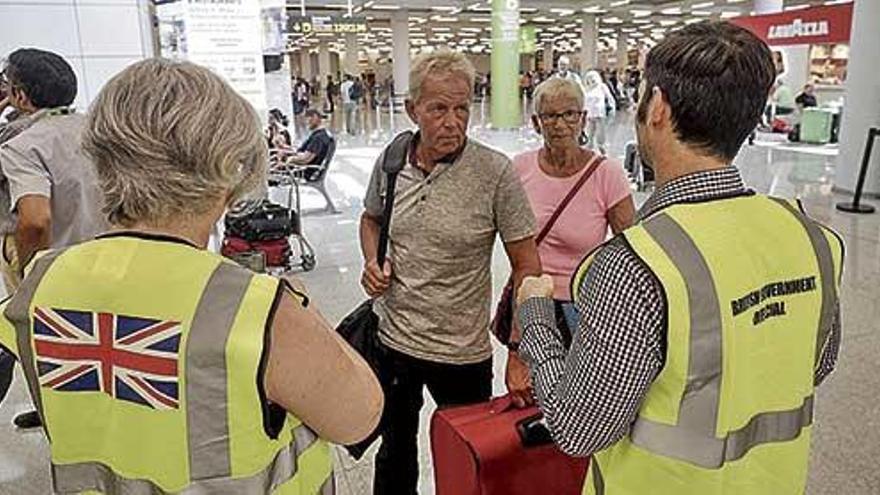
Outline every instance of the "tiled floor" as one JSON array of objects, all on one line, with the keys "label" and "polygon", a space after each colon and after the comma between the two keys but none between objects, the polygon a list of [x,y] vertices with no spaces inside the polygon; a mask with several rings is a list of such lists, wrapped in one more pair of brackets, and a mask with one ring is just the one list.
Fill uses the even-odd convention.
[{"label": "tiled floor", "polygon": [[[836,150],[832,147],[797,146],[778,142],[770,136],[760,136],[756,147],[745,147],[736,161],[751,188],[783,197],[801,197],[812,214],[837,229],[847,241],[846,270],[842,292],[844,337],[838,369],[818,392],[809,493],[847,495],[880,494],[880,399],[880,374],[876,363],[880,348],[880,304],[880,215],[850,216],[834,211],[834,202],[845,199],[831,192]],[[304,221],[306,234],[317,251],[318,267],[303,276],[321,309],[331,321],[338,321],[364,297],[358,284],[361,262],[357,240],[357,223],[365,186],[376,156],[393,131],[387,113],[361,115],[363,133],[353,137],[340,133],[337,158],[329,175],[331,194],[342,213],[337,215],[309,214]],[[41,432],[18,432],[9,424],[14,414],[30,407],[20,376],[0,410],[0,495],[49,494],[47,446]],[[482,125],[489,109],[479,104],[474,107],[472,135],[510,154],[539,145],[538,137],[529,129],[514,131],[493,131]],[[342,494],[359,495],[371,492],[371,458],[356,463],[339,450],[337,454],[338,485]],[[610,155],[621,156],[626,142],[632,139],[631,114],[619,113],[609,135]],[[434,493],[428,443],[423,433],[420,441],[422,473],[419,493]],[[502,251],[496,250],[493,274],[497,294],[508,270]],[[303,191],[305,209],[320,210],[324,202],[314,191]],[[503,393],[503,353],[497,352],[495,393]],[[406,118],[398,115],[393,130],[401,130],[407,125]],[[432,411],[429,405],[423,412],[423,425]],[[638,204],[644,200],[645,194],[636,194]],[[342,122],[337,113],[334,124]]]}]

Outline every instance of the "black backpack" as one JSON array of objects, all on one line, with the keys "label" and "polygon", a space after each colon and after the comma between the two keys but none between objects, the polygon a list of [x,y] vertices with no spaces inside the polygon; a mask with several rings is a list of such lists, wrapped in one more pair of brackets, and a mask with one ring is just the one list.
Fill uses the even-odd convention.
[{"label": "black backpack", "polygon": [[360,82],[356,82],[349,88],[349,95],[352,100],[360,100],[363,95],[363,87]]},{"label": "black backpack", "polygon": [[230,237],[238,237],[250,242],[275,240],[289,237],[295,233],[299,233],[299,218],[297,214],[284,206],[273,203],[267,199],[243,201],[236,204],[230,209],[225,218],[225,236]]}]

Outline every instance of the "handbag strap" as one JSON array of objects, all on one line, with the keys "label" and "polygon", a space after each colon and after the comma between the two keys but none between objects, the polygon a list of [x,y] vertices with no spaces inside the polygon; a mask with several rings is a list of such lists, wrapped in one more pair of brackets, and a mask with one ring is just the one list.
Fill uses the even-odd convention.
[{"label": "handbag strap", "polygon": [[396,136],[386,149],[382,167],[387,179],[382,219],[380,225],[380,232],[377,255],[377,264],[383,268],[386,257],[390,232],[390,224],[393,208],[397,178],[398,174],[405,165],[413,133],[408,130]]},{"label": "handbag strap", "polygon": [[556,221],[582,187],[592,175],[601,163],[607,158],[603,155],[595,155],[591,160],[585,171],[556,208],[553,213],[536,238],[536,244],[541,243],[544,238],[549,234],[549,232]]}]

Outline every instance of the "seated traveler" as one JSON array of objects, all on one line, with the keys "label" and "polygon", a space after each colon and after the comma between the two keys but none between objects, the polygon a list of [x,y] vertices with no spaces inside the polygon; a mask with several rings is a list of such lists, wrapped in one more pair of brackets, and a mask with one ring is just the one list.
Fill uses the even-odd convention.
[{"label": "seated traveler", "polygon": [[109,233],[79,245],[41,253],[30,264],[19,291],[0,306],[0,345],[19,359],[33,399],[42,418],[50,448],[54,491],[61,493],[167,493],[328,494],[334,492],[330,442],[353,443],[365,437],[378,422],[383,405],[381,388],[366,363],[336,335],[297,283],[252,272],[206,250],[210,232],[228,205],[264,180],[266,146],[254,109],[212,71],[190,63],[153,59],[134,64],[108,82],[93,105],[84,134],[84,148],[93,159],[104,194],[104,211],[113,227]]},{"label": "seated traveler", "polygon": [[[282,162],[282,166],[322,166],[328,154],[333,141],[333,137],[329,133],[323,125],[323,117],[321,113],[313,109],[308,109],[305,114],[310,133],[306,140],[299,147],[296,152],[284,158]],[[303,171],[303,175],[306,180],[312,180],[320,175],[320,168],[311,168]]]}]

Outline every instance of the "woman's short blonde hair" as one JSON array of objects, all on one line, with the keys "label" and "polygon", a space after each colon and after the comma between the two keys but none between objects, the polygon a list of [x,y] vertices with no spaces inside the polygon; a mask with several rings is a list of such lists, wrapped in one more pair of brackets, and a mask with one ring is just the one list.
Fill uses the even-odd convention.
[{"label": "woman's short blonde hair", "polygon": [[575,99],[579,108],[584,108],[585,97],[583,89],[579,83],[575,81],[558,77],[551,77],[537,86],[534,96],[534,114],[540,114],[544,101],[549,97],[567,96]]},{"label": "woman's short blonde hair", "polygon": [[469,85],[469,90],[473,92],[476,74],[474,66],[463,53],[453,51],[445,47],[431,52],[424,52],[416,57],[411,66],[409,77],[409,98],[413,101],[418,101],[424,81],[428,75],[433,74],[441,75],[456,74],[465,78]]},{"label": "woman's short blonde hair", "polygon": [[223,200],[231,202],[265,181],[267,152],[258,117],[252,106],[211,70],[191,63],[161,59],[149,59],[130,66],[108,82],[92,105],[84,137],[84,148],[93,159],[104,194],[104,210],[111,223],[122,226],[131,226],[138,223],[155,224],[178,218],[186,218],[206,213]]}]

